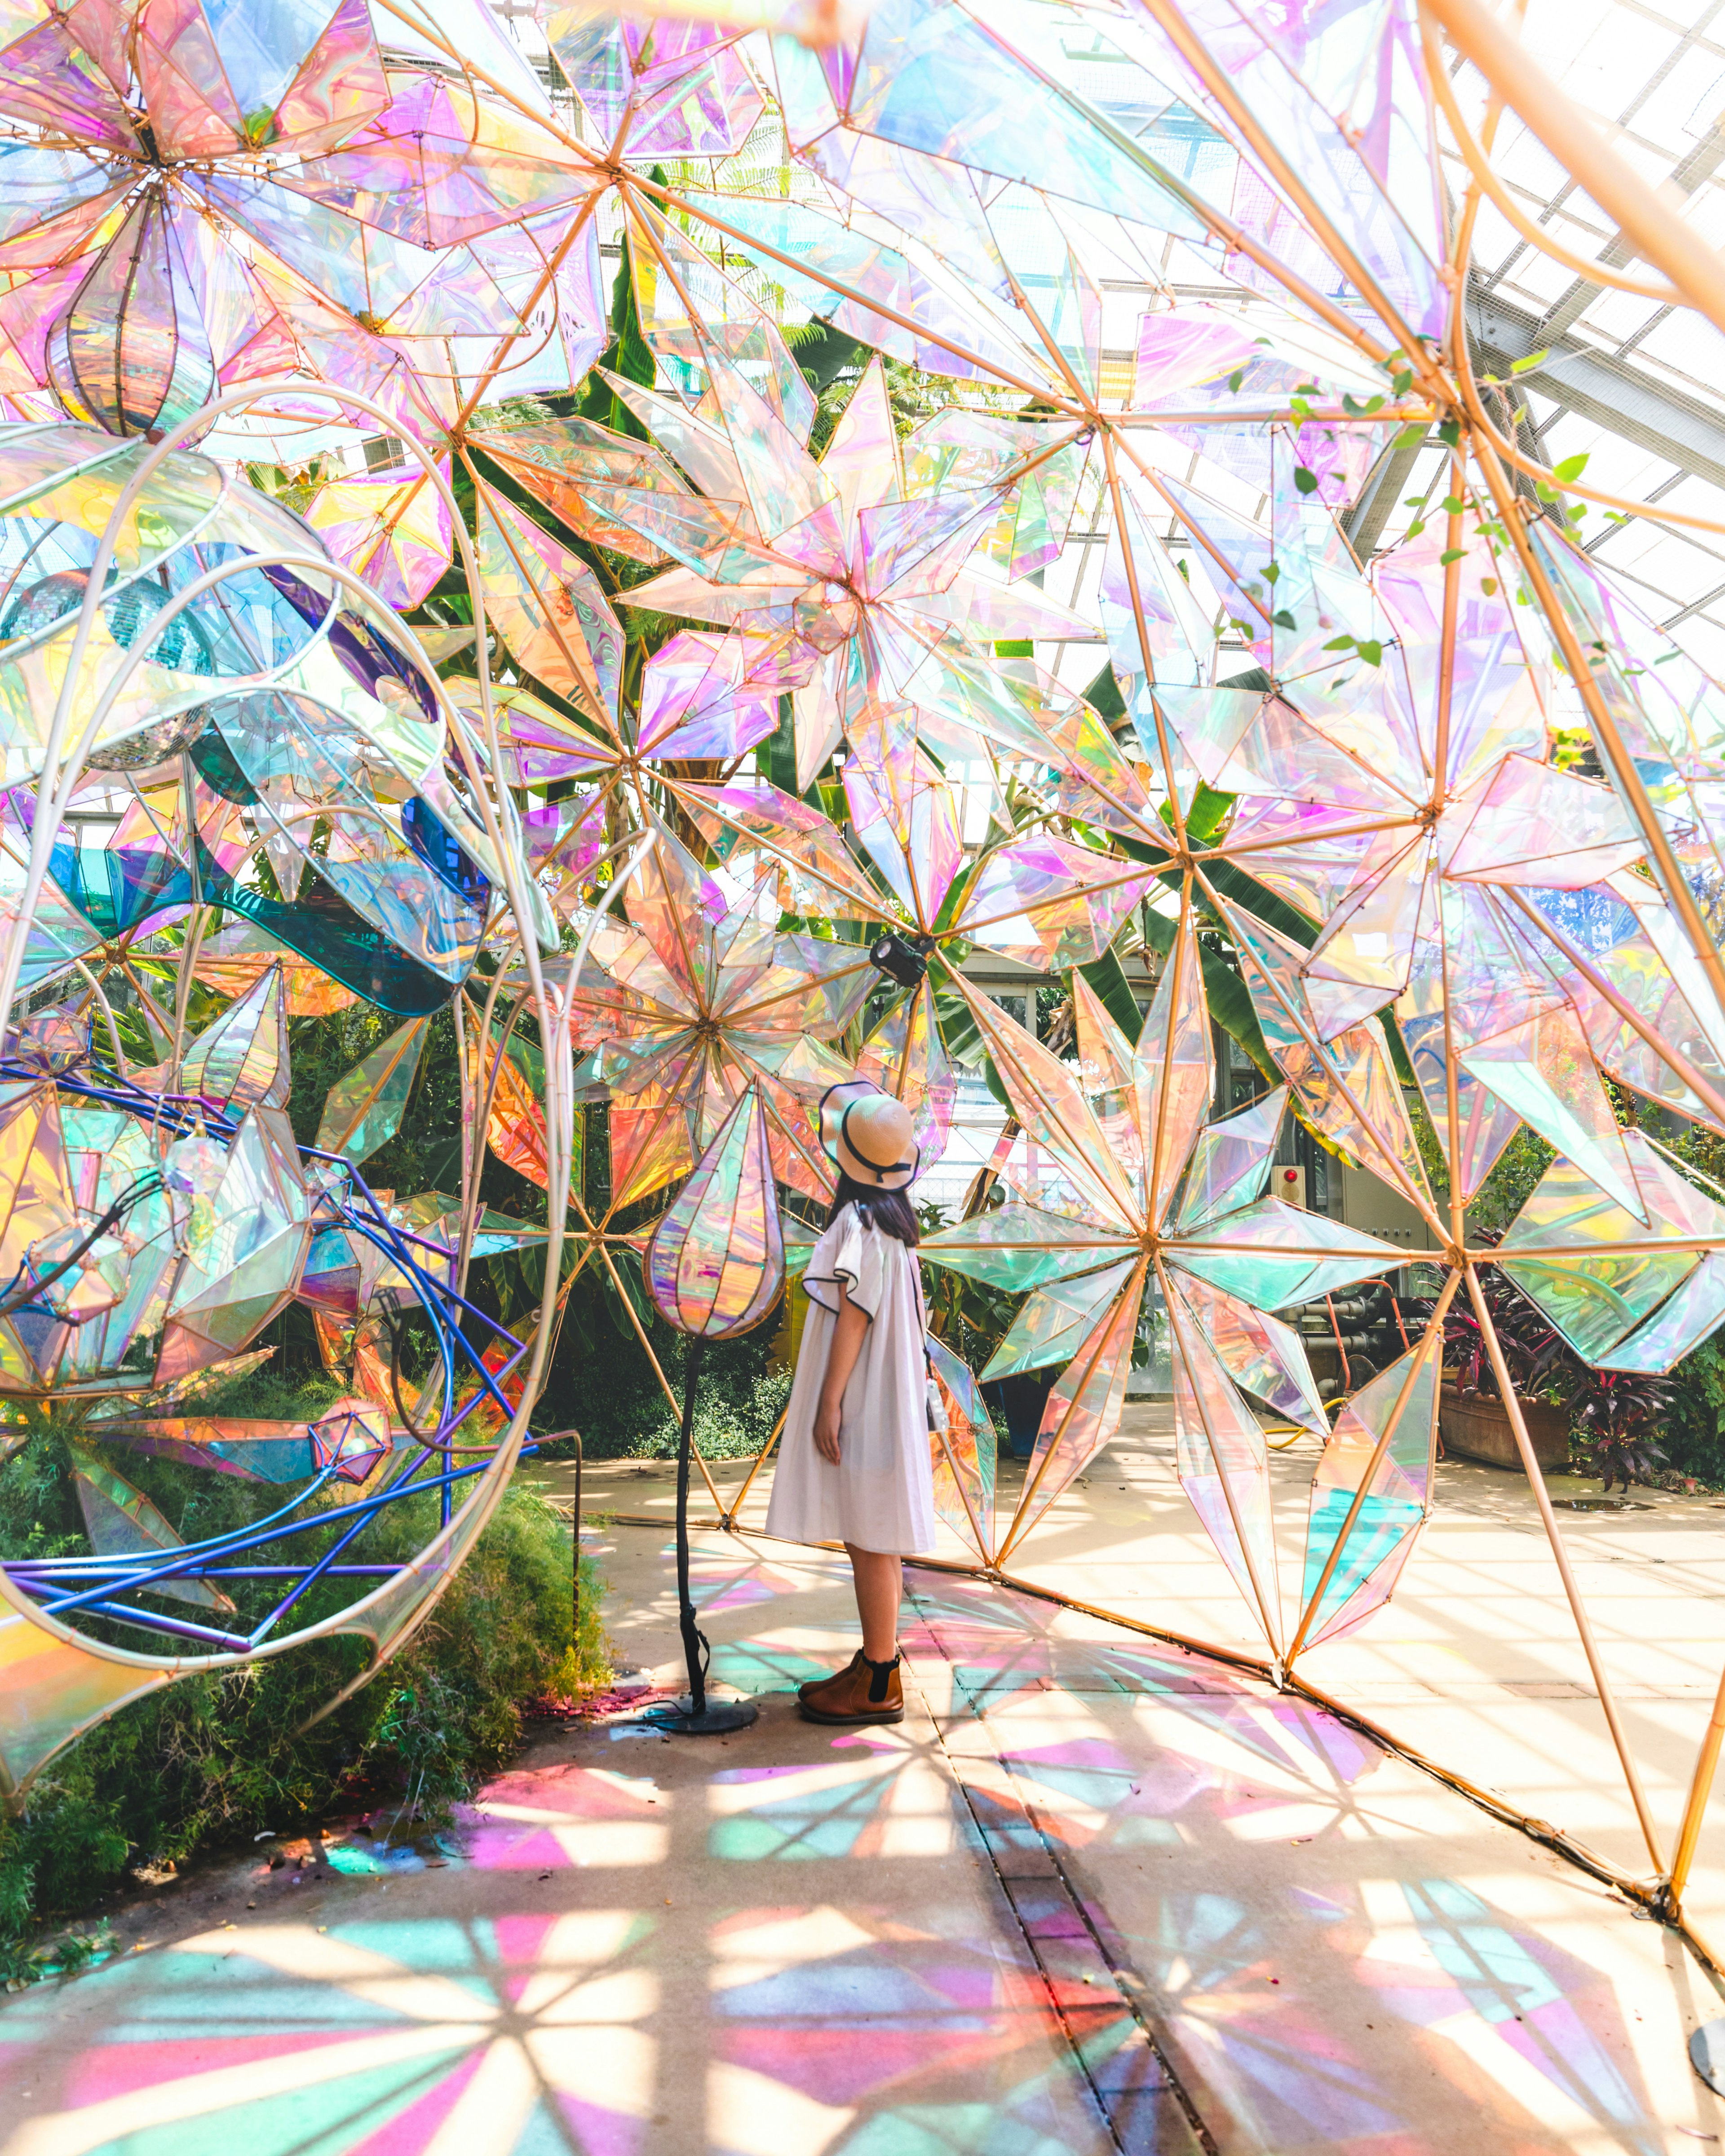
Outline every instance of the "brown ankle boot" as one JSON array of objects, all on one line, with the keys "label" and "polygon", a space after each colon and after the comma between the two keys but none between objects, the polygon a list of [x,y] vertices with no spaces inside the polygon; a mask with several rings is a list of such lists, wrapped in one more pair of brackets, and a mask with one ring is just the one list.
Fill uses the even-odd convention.
[{"label": "brown ankle boot", "polygon": [[806,1718],[824,1724],[865,1724],[899,1722],[904,1713],[900,1656],[887,1662],[871,1662],[859,1653],[851,1666],[799,1695],[799,1709]]},{"label": "brown ankle boot", "polygon": [[860,1647],[843,1669],[824,1676],[806,1681],[798,1687],[798,1700],[805,1700],[812,1693],[835,1681],[837,1678],[850,1675],[865,1662],[862,1651]]}]

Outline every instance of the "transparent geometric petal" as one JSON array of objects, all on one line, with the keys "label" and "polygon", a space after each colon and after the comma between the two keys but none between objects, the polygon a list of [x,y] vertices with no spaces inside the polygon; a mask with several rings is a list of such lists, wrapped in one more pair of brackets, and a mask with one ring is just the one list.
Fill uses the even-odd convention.
[{"label": "transparent geometric petal", "polygon": [[1522,1124],[1518,1115],[1458,1063],[1455,1071],[1458,1162],[1450,1160],[1445,1014],[1441,1012],[1411,1017],[1399,1010],[1399,1028],[1434,1129],[1464,1204],[1471,1201]]},{"label": "transparent geometric petal", "polygon": [[[1689,1243],[1725,1235],[1725,1210],[1665,1164],[1639,1130],[1621,1133],[1641,1204],[1639,1215],[1617,1204],[1572,1160],[1561,1158],[1551,1164],[1499,1245],[1502,1269],[1587,1362],[1598,1363],[1620,1350],[1648,1320],[1654,1322],[1644,1352],[1652,1351],[1665,1312],[1700,1267],[1702,1260]],[[1680,1303],[1672,1312],[1676,1337],[1686,1307]],[[1697,1286],[1697,1306],[1705,1308],[1709,1291]]]},{"label": "transparent geometric petal", "polygon": [[1594,1368],[1651,1374],[1664,1374],[1725,1322],[1725,1254],[1709,1250],[1679,1287],[1651,1317],[1607,1353],[1596,1358]]},{"label": "transparent geometric petal", "polygon": [[1645,844],[1609,786],[1556,768],[1526,755],[1512,754],[1450,808],[1443,822],[1445,872],[1450,876],[1532,887],[1578,889],[1634,865],[1645,852]]},{"label": "transparent geometric petal", "polygon": [[1006,1204],[924,1235],[918,1246],[921,1257],[1014,1294],[1091,1270],[1126,1247],[1127,1238],[1102,1223],[1091,1224],[1010,1199]]},{"label": "transparent geometric petal", "polygon": [[1189,908],[1185,912],[1137,1045],[1136,1063],[1141,1127],[1150,1143],[1153,1160],[1148,1218],[1163,1222],[1211,1101],[1214,1084],[1209,1021],[1194,925]]},{"label": "transparent geometric petal", "polygon": [[751,1086],[737,1101],[675,1200],[655,1229],[644,1268],[648,1291],[661,1315],[680,1332],[705,1338],[732,1337],[761,1322],[778,1300],[784,1281],[784,1255],[764,1108],[758,1091]]},{"label": "transparent geometric petal", "polygon": [[856,1056],[857,1072],[906,1104],[913,1115],[913,1137],[918,1149],[919,1173],[927,1173],[943,1156],[950,1134],[958,1081],[946,1054],[937,1023],[932,986],[926,978],[910,996],[886,1014],[865,1040]]},{"label": "transparent geometric petal", "polygon": [[1175,1282],[1180,1298],[1236,1384],[1290,1421],[1322,1437],[1327,1437],[1331,1428],[1300,1336],[1280,1320],[1256,1311],[1204,1280],[1185,1275]]},{"label": "transparent geometric petal", "polygon": [[856,836],[906,911],[924,932],[932,930],[964,856],[957,798],[910,734],[883,727],[868,747],[857,746],[843,769],[845,791]]},{"label": "transparent geometric petal", "polygon": [[279,1108],[286,1103],[290,1085],[289,1050],[283,970],[279,964],[270,967],[228,1009],[193,1041],[186,1052],[181,1072],[181,1090],[201,1096],[217,1107],[245,1106],[258,1103]]},{"label": "transparent geometric petal", "polygon": [[[1429,1507],[1438,1403],[1439,1353],[1428,1353],[1415,1368],[1418,1347],[1369,1381],[1351,1399],[1331,1434],[1312,1485],[1301,1597],[1309,1610],[1354,1500],[1368,1473],[1371,1479],[1357,1517],[1327,1581],[1305,1645],[1309,1647],[1353,1628],[1389,1599]],[[1373,1473],[1372,1460],[1388,1431],[1389,1442]]]},{"label": "transparent geometric petal", "polygon": [[388,1142],[398,1130],[418,1067],[429,1019],[416,1018],[394,1031],[335,1084],[326,1098],[316,1141],[316,1149],[338,1154],[357,1164]]},{"label": "transparent geometric petal", "polygon": [[1256,1614],[1273,1650],[1279,1651],[1281,1640],[1278,1576],[1272,1529],[1266,1443],[1263,1430],[1175,1291],[1170,1300],[1177,1473],[1183,1487],[1249,1606]]},{"label": "transparent geometric petal", "polygon": [[1170,1262],[1262,1310],[1276,1309],[1358,1283],[1403,1262],[1405,1255],[1395,1246],[1327,1217],[1266,1197],[1171,1240],[1166,1251]]},{"label": "transparent geometric petal", "polygon": [[1288,1089],[1284,1086],[1226,1117],[1209,1124],[1200,1134],[1181,1188],[1173,1224],[1181,1235],[1263,1196],[1288,1101]]},{"label": "transparent geometric petal", "polygon": [[502,1028],[494,1021],[490,1051],[483,1042],[478,1014],[465,998],[459,999],[467,1039],[468,1066],[485,1115],[485,1138],[488,1147],[499,1160],[542,1188],[548,1188],[550,1140],[544,1112],[526,1070],[538,1052],[512,1035],[505,1042]]},{"label": "transparent geometric petal", "polygon": [[1135,1235],[1145,1225],[1131,1173],[1113,1155],[1085,1096],[1078,1075],[988,998],[973,995],[967,999],[1017,1119],[1060,1164],[1098,1219]]},{"label": "transparent geometric petal", "polygon": [[1113,1436],[1118,1428],[1147,1265],[1142,1260],[1131,1274],[1125,1291],[1086,1337],[1048,1399],[1009,1542],[1015,1543],[1039,1521],[1060,1494]]},{"label": "transparent geometric petal", "polygon": [[1301,969],[1304,953],[1266,923],[1223,901],[1223,911],[1235,937],[1243,975],[1272,1058],[1295,1088],[1313,1126],[1384,1179],[1418,1201],[1427,1197],[1424,1171],[1380,1021],[1372,1018],[1321,1045]]},{"label": "transparent geometric petal", "polygon": [[1401,850],[1376,876],[1347,898],[1327,923],[1301,968],[1315,1007],[1317,983],[1353,983],[1377,992],[1377,1001],[1350,1014],[1339,1024],[1329,1018],[1320,1029],[1320,1038],[1326,1040],[1403,991],[1407,984],[1427,896],[1432,850],[1430,839],[1423,835]]},{"label": "transparent geometric petal", "polygon": [[1572,1159],[1642,1225],[1647,1224],[1625,1143],[1577,1014],[1566,1004],[1533,1015],[1460,1051],[1460,1065],[1558,1149]]},{"label": "transparent geometric petal", "polygon": [[509,504],[497,490],[480,481],[476,490],[475,531],[480,572],[489,613],[510,652],[529,674],[572,702],[607,733],[615,737],[624,644],[624,632],[600,584],[580,557]]},{"label": "transparent geometric petal", "polygon": [[903,490],[897,434],[882,364],[878,356],[870,361],[851,396],[820,459],[822,472],[834,490],[844,520],[848,550],[852,552],[858,512],[901,497]]},{"label": "transparent geometric petal", "polygon": [[992,1561],[997,1461],[997,1437],[976,1380],[968,1366],[931,1334],[927,1343],[931,1368],[940,1386],[948,1419],[945,1433],[931,1432],[936,1513],[987,1563]]},{"label": "transparent geometric petal", "polygon": [[1102,1310],[1122,1289],[1137,1261],[1134,1253],[1096,1272],[1041,1286],[1027,1297],[982,1374],[982,1382],[990,1382],[1023,1371],[1071,1359]]},{"label": "transparent geometric petal", "polygon": [[656,651],[644,670],[637,738],[639,753],[686,759],[736,759],[774,732],[778,721],[777,687],[772,683],[768,648],[756,639],[681,629]]},{"label": "transparent geometric petal", "polygon": [[[74,1443],[69,1445],[74,1481],[91,1549],[99,1556],[147,1556],[183,1548],[183,1540],[147,1495],[131,1485],[90,1445]],[[236,1607],[228,1596],[201,1578],[182,1574],[165,1579],[148,1591],[230,1614]]]},{"label": "transparent geometric petal", "polygon": [[1098,959],[1153,885],[1153,870],[1108,858],[1045,833],[1008,844],[986,855],[966,894],[955,930],[968,940],[1041,970],[1057,972]]},{"label": "transparent geometric petal", "polygon": [[1105,1139],[1134,1182],[1139,1203],[1149,1217],[1146,1178],[1155,1135],[1142,1120],[1144,1104],[1138,1081],[1142,1074],[1131,1045],[1085,976],[1075,971],[1072,976],[1072,995],[1078,1059],[1086,1094]]},{"label": "transparent geometric petal", "polygon": [[873,921],[880,918],[880,896],[843,844],[838,829],[820,810],[758,778],[740,777],[725,786],[711,787],[670,782],[680,803],[688,809],[717,862],[752,887],[759,885],[768,862],[778,870],[779,910],[798,915]]}]

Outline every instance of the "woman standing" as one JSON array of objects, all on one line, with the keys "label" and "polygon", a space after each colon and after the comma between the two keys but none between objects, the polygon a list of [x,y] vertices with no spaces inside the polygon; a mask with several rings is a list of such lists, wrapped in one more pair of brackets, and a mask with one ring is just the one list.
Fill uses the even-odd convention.
[{"label": "woman standing", "polygon": [[821,1141],[840,1173],[827,1228],[812,1252],[803,1280],[810,1299],[766,1522],[767,1533],[802,1543],[843,1541],[851,1563],[863,1645],[844,1670],[799,1688],[800,1711],[821,1723],[898,1722],[904,1717],[897,1631],[903,1555],[932,1548],[935,1528],[916,1218],[906,1193],[919,1168],[910,1113],[901,1102],[859,1081],[831,1089],[820,1103]]}]

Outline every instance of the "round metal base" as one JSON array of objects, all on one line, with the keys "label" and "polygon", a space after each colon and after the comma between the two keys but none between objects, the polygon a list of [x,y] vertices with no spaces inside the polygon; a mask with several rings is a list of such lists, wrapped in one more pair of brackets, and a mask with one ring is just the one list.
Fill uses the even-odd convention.
[{"label": "round metal base", "polygon": [[1713,2092],[1725,2096],[1725,2020],[1716,2020],[1695,2029],[1689,2041],[1689,2055],[1695,2071]]},{"label": "round metal base", "polygon": [[1717,2096],[1725,2096],[1725,2020],[1716,2022],[1703,2022],[1688,2041],[1688,2062]]},{"label": "round metal base", "polygon": [[671,1734],[713,1735],[726,1734],[748,1727],[757,1721],[759,1709],[753,1702],[710,1702],[699,1717],[691,1712],[691,1699],[685,1694],[676,1702],[666,1702],[644,1712],[640,1718]]}]

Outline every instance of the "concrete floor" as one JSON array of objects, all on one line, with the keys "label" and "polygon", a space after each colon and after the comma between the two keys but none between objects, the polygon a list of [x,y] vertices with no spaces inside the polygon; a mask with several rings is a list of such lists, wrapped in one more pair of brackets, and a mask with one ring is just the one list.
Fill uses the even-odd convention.
[{"label": "concrete floor", "polygon": [[[855,1635],[841,1559],[711,1530],[697,1537],[696,1580],[718,1687],[759,1697],[760,1722],[730,1740],[670,1740],[628,1727],[548,1729],[480,1799],[448,1851],[393,1853],[350,1831],[303,1866],[214,1865],[158,1891],[121,1918],[113,1961],[0,2009],[0,2156],[1047,2156],[1213,2150],[1278,2156],[1543,2156],[1552,2151],[1681,2152],[1725,2137],[1725,2107],[1689,2071],[1686,2040],[1725,1999],[1680,1942],[1581,1871],[1332,1716],[1245,1676],[1050,1603],[926,1568],[914,1574],[911,1713],[896,1730],[822,1732],[795,1719],[790,1688],[847,1654]],[[1394,1604],[1359,1636],[1312,1657],[1315,1681],[1517,1803],[1632,1861],[1634,1827],[1523,1484],[1460,1466],[1440,1474],[1439,1510]],[[1657,1501],[1645,1511],[1563,1516],[1664,1830],[1725,1649],[1724,1584],[1711,1503]],[[1251,1644],[1171,1476],[1163,1418],[1135,1407],[1127,1428],[1026,1548],[1024,1573],[1158,1623]],[[621,1657],[669,1676],[679,1663],[665,1529],[613,1524],[589,1532],[612,1584],[606,1615]],[[670,1496],[667,1474],[590,1470],[588,1508],[658,1521]],[[1311,1455],[1276,1463],[1292,1578]],[[1725,1904],[1718,1822],[1704,1839],[1697,1907]]]},{"label": "concrete floor", "polygon": [[[1523,1477],[1491,1467],[1450,1460],[1437,1469],[1434,1512],[1393,1600],[1358,1630],[1304,1656],[1300,1669],[1311,1683],[1422,1754],[1460,1772],[1522,1815],[1553,1823],[1633,1878],[1656,1874],[1541,1522]],[[1562,1533],[1664,1851],[1674,1844],[1694,1761],[1725,1662],[1725,1499],[1638,1491],[1627,1509],[1597,1511],[1598,1482],[1553,1478]],[[1191,1638],[1263,1656],[1265,1640],[1175,1480],[1170,1410],[1162,1403],[1128,1403],[1121,1432],[1012,1556],[1013,1573],[1072,1598]],[[1317,1443],[1307,1439],[1270,1460],[1285,1611],[1291,1630]],[[663,1466],[605,1463],[587,1471],[588,1514],[670,1517],[675,1479]],[[1725,1960],[1725,1787],[1717,1789],[1685,1906],[1692,1924]],[[1024,1470],[1004,1463],[998,1517],[1009,1519]],[[765,1515],[765,1477],[758,1478],[741,1517],[758,1527]],[[713,1471],[728,1502],[747,1469],[720,1462]],[[943,1555],[966,1555],[956,1537],[945,1537]],[[552,1468],[546,1479],[566,1488],[568,1470]],[[696,1513],[717,1517],[704,1492]]]}]

